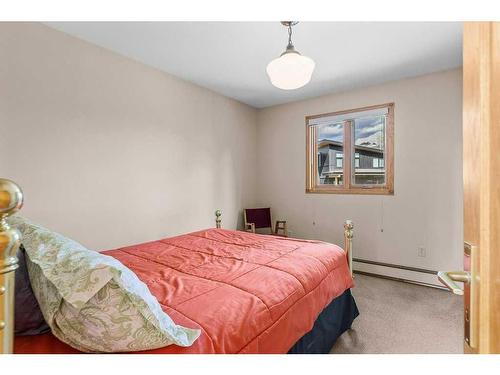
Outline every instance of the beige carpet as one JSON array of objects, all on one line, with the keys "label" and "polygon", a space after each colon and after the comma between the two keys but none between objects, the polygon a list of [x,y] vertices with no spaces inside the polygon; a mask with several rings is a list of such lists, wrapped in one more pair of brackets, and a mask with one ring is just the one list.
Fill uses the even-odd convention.
[{"label": "beige carpet", "polygon": [[463,353],[463,305],[462,298],[451,293],[437,289],[367,276],[355,274],[356,287],[352,290],[360,313],[353,324],[352,329],[344,333],[337,341],[330,353]]}]

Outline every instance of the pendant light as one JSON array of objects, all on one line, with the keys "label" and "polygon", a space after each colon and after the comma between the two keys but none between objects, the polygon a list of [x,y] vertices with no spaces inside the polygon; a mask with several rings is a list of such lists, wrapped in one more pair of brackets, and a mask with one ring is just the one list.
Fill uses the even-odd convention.
[{"label": "pendant light", "polygon": [[310,58],[302,55],[297,51],[295,49],[292,42],[292,27],[299,23],[296,21],[283,21],[282,24],[288,28],[288,44],[285,51],[280,56],[269,63],[266,70],[272,84],[277,87],[284,90],[293,90],[304,86],[310,81],[315,65],[314,61]]}]

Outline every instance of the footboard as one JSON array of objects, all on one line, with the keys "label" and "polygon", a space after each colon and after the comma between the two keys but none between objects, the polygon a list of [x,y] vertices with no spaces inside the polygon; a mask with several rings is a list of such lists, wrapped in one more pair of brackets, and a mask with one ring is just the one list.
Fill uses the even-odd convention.
[{"label": "footboard", "polygon": [[[352,255],[353,247],[354,225],[352,220],[345,220],[344,225],[344,250],[346,254],[348,262],[348,266],[352,276],[353,272],[352,265],[352,259],[353,259]],[[215,211],[216,223],[216,228],[222,228],[222,211],[219,209]]]}]

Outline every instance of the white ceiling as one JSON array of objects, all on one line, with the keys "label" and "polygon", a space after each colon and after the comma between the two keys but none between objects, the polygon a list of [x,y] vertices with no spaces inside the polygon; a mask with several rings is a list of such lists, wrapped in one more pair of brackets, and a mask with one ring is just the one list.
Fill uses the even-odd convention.
[{"label": "white ceiling", "polygon": [[265,69],[267,64],[285,49],[287,37],[286,29],[278,22],[48,22],[47,25],[116,52],[255,107],[260,108],[404,78],[462,66],[462,23],[454,22],[395,23],[391,22],[301,22],[294,29],[293,39],[296,49],[316,61],[316,69],[309,84],[298,90],[284,91],[270,85]]}]

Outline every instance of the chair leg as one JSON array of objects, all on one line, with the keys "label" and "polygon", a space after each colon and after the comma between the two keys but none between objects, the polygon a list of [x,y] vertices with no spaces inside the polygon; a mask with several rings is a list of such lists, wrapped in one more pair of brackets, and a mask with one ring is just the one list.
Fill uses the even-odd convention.
[{"label": "chair leg", "polygon": [[255,224],[253,223],[246,223],[245,226],[245,231],[248,232],[255,233]]},{"label": "chair leg", "polygon": [[[277,220],[275,225],[275,229],[274,234],[277,235],[281,235],[285,237],[288,237],[287,226],[287,222],[285,221],[281,221]],[[278,233],[282,230],[282,234]]]}]

